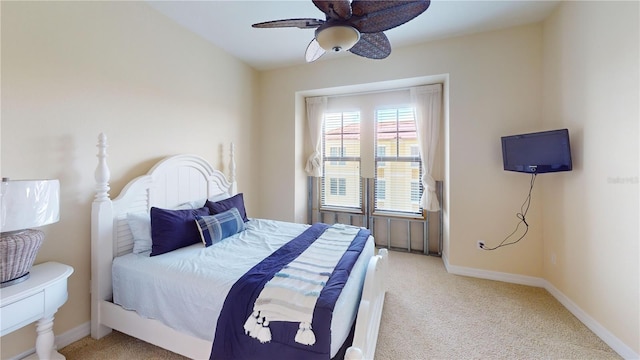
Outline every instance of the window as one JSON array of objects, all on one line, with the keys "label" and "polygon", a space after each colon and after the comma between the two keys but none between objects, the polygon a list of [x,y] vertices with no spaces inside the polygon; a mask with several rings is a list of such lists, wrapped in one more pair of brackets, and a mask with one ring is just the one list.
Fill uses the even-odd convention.
[{"label": "window", "polygon": [[[340,148],[335,146],[331,146],[333,147],[330,147],[330,155],[332,158],[335,157],[339,157],[341,153],[340,150]],[[332,160],[331,165],[336,165],[338,164],[337,161],[333,161]]]},{"label": "window", "polygon": [[324,114],[322,139],[324,152],[321,203],[321,207],[340,207],[362,210],[362,191],[360,171],[360,114],[357,110],[349,112],[333,112]]},{"label": "window", "polygon": [[[414,116],[414,109],[410,107],[378,109],[375,114],[375,139],[376,145],[375,172],[374,211],[400,212],[414,214],[421,214],[422,210],[420,206],[422,169],[417,140],[417,133]],[[386,149],[383,155],[380,151],[381,146]]]},{"label": "window", "polygon": [[385,200],[386,198],[386,184],[385,180],[381,179],[376,180],[376,198],[379,200]]},{"label": "window", "polygon": [[346,179],[342,178],[343,179],[338,179],[338,195],[342,196],[346,196]]},{"label": "window", "polygon": [[330,191],[331,195],[345,196],[346,194],[346,179],[342,178],[338,179],[334,178],[330,178]]},{"label": "window", "polygon": [[[342,148],[336,146],[332,146],[330,149],[330,156],[334,158],[342,157],[341,153],[342,154],[346,153],[346,149],[344,147]],[[343,162],[332,161],[330,165],[345,165],[345,163]]]},{"label": "window", "polygon": [[[378,145],[377,148],[377,152],[376,156],[381,157],[385,157],[386,153],[386,148],[387,147]],[[380,162],[379,165],[380,166],[382,167],[386,165],[385,164],[384,162]]]}]

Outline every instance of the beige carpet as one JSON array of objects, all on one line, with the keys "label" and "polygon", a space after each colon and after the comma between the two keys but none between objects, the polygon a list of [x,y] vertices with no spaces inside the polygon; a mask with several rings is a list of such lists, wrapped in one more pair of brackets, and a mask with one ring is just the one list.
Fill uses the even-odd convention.
[{"label": "beige carpet", "polygon": [[[621,358],[543,289],[447,274],[440,258],[390,251],[390,276],[376,354],[376,359],[577,359],[619,359]],[[183,357],[122,334],[115,332],[98,341],[88,337],[59,350],[68,360],[117,359],[184,359]]]}]

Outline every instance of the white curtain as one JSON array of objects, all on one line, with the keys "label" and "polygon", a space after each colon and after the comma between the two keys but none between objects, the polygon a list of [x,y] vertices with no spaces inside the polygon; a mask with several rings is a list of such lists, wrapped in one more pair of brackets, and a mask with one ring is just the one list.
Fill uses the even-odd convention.
[{"label": "white curtain", "polygon": [[306,98],[306,105],[307,117],[310,134],[310,139],[313,149],[313,153],[308,157],[305,170],[309,176],[318,177],[322,177],[322,150],[321,146],[323,118],[324,113],[327,106],[327,97],[313,97],[311,98]]},{"label": "white curtain", "polygon": [[414,104],[416,111],[415,117],[416,121],[417,135],[423,171],[422,182],[424,190],[422,195],[421,202],[423,209],[430,211],[440,211],[440,206],[436,193],[436,184],[431,174],[439,140],[441,117],[442,91],[442,84],[435,84],[424,86],[414,87],[410,89],[412,103]]}]

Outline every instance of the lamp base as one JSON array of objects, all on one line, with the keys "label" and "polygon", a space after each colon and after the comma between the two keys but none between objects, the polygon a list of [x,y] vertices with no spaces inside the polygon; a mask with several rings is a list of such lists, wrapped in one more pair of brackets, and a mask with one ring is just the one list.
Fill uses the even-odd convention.
[{"label": "lamp base", "polygon": [[6,287],[5,283],[11,282],[11,285],[21,282],[12,282],[21,278],[25,275],[29,273],[44,239],[44,234],[41,230],[29,229],[18,233],[2,233],[0,237],[0,283],[2,283],[2,287]]},{"label": "lamp base", "polygon": [[20,283],[26,280],[30,277],[30,273],[27,273],[15,279],[10,280],[0,283],[0,288],[3,288]]}]

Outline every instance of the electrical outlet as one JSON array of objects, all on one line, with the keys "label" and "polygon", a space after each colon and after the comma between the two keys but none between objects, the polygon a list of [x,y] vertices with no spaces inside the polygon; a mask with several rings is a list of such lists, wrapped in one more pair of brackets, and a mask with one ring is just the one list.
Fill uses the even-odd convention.
[{"label": "electrical outlet", "polygon": [[481,250],[483,250],[485,246],[485,245],[484,241],[480,240],[478,241],[477,242],[477,248]]}]

